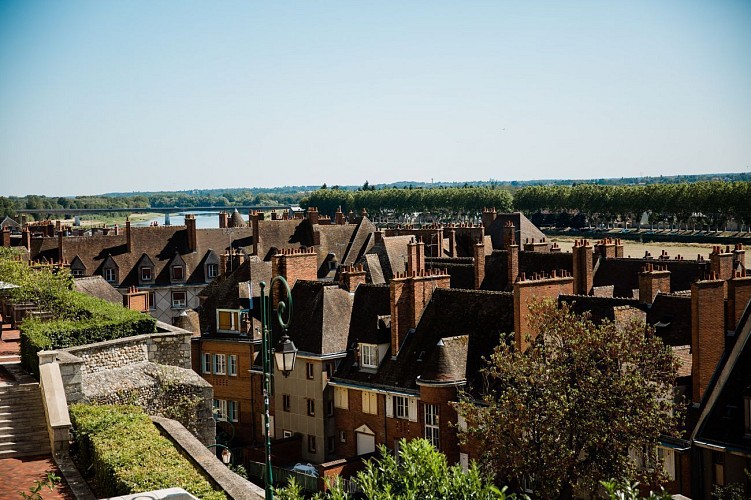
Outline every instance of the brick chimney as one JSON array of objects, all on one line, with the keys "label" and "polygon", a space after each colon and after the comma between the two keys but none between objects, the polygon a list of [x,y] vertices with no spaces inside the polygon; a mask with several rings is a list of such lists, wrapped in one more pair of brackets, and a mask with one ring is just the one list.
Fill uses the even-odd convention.
[{"label": "brick chimney", "polygon": [[414,239],[408,243],[407,275],[412,275],[425,271],[425,267],[424,244],[422,240],[415,242]]},{"label": "brick chimney", "polygon": [[546,241],[546,238],[542,238],[541,240],[536,242],[534,238],[526,240],[524,246],[524,251],[528,252],[549,253],[549,245]]},{"label": "brick chimney", "polygon": [[609,238],[605,238],[596,243],[595,251],[600,254],[604,258],[611,259],[616,257],[616,243],[613,239]]},{"label": "brick chimney", "polygon": [[717,278],[712,272],[710,279],[696,282],[691,285],[691,300],[692,342],[691,340],[693,401],[700,402],[707,388],[719,361],[723,354],[725,344],[724,297],[725,281]]},{"label": "brick chimney", "polygon": [[127,293],[123,294],[123,306],[128,309],[145,313],[149,312],[149,308],[148,291],[140,291],[135,287],[130,287]]},{"label": "brick chimney", "polygon": [[335,224],[338,225],[344,225],[346,221],[344,213],[341,210],[341,205],[337,210],[335,214]]},{"label": "brick chimney", "polygon": [[456,232],[453,228],[448,231],[449,249],[449,257],[453,258],[457,257],[456,242]]},{"label": "brick chimney", "polygon": [[382,230],[378,229],[373,232],[374,244],[378,245],[382,243],[383,241],[384,234]]},{"label": "brick chimney", "polygon": [[263,216],[257,212],[254,211],[249,214],[249,222],[252,229],[253,245],[253,255],[258,255],[258,250],[260,242],[261,236],[259,230],[259,222]]},{"label": "brick chimney", "polygon": [[131,254],[132,248],[132,244],[131,223],[129,219],[130,218],[126,218],[126,225],[125,229],[126,233],[126,244],[127,252]]},{"label": "brick chimney", "polygon": [[29,253],[31,250],[31,234],[28,228],[24,227],[22,231],[22,243],[25,248]]},{"label": "brick chimney", "polygon": [[507,221],[504,226],[503,231],[503,249],[508,249],[511,244],[516,244],[515,227],[512,221]]},{"label": "brick chimney", "polygon": [[593,248],[587,240],[575,240],[574,246],[572,251],[573,255],[573,274],[574,284],[573,293],[580,295],[588,295],[592,289],[593,285]]},{"label": "brick chimney", "polygon": [[623,258],[624,256],[624,247],[621,239],[616,239],[615,242],[615,257],[618,258]]},{"label": "brick chimney", "polygon": [[484,279],[485,275],[485,269],[486,261],[484,247],[484,243],[480,242],[473,245],[474,269],[474,289],[479,290]]},{"label": "brick chimney", "polygon": [[195,252],[197,249],[196,221],[194,214],[188,214],[185,216],[185,220],[187,239],[188,252]]},{"label": "brick chimney", "polygon": [[649,304],[652,304],[657,293],[670,293],[670,276],[671,274],[666,265],[662,266],[650,263],[646,263],[639,275],[639,301]]},{"label": "brick chimney", "polygon": [[319,213],[316,207],[308,207],[307,212],[307,217],[311,224],[316,226],[319,222]]},{"label": "brick chimney", "polygon": [[11,245],[11,233],[9,228],[7,227],[6,227],[2,229],[2,246],[5,247],[10,247]]},{"label": "brick chimney", "polygon": [[737,271],[734,277],[727,282],[728,307],[726,324],[728,330],[734,331],[737,327],[740,319],[747,305],[751,299],[751,277],[744,271]]},{"label": "brick chimney", "polygon": [[530,314],[529,307],[533,300],[544,298],[556,298],[561,294],[572,294],[574,287],[574,279],[565,270],[554,271],[549,275],[535,275],[529,280],[523,273],[513,285],[514,301],[514,337],[517,350],[522,351],[526,349],[534,339],[534,335],[529,326],[529,318]]},{"label": "brick chimney", "polygon": [[[272,276],[283,275],[291,289],[298,279],[315,281],[317,278],[317,255],[312,247],[303,249],[295,250],[290,249],[282,250],[278,253],[272,256]],[[272,308],[276,308],[276,305],[284,293],[279,283],[273,290],[269,291],[272,298]]]},{"label": "brick chimney", "polygon": [[416,327],[426,306],[429,302],[435,288],[450,288],[450,276],[444,271],[434,269],[411,275],[406,274],[397,274],[390,282],[391,334],[391,346],[392,358],[396,358],[400,347],[409,330]]},{"label": "brick chimney", "polygon": [[347,266],[340,271],[339,280],[340,289],[341,288],[348,291],[354,293],[358,285],[366,283],[366,273],[362,265],[358,266]]},{"label": "brick chimney", "polygon": [[483,227],[486,231],[497,217],[497,213],[495,208],[489,209],[484,207],[481,218]]},{"label": "brick chimney", "polygon": [[712,251],[710,254],[710,271],[715,273],[717,279],[726,280],[733,278],[733,261],[734,254],[730,251],[729,246],[724,249],[720,245],[714,246]]},{"label": "brick chimney", "polygon": [[507,289],[511,290],[515,281],[516,281],[519,275],[519,254],[520,248],[513,239],[512,242],[506,247],[507,253]]},{"label": "brick chimney", "polygon": [[219,228],[228,228],[228,215],[226,211],[220,211],[219,214]]}]

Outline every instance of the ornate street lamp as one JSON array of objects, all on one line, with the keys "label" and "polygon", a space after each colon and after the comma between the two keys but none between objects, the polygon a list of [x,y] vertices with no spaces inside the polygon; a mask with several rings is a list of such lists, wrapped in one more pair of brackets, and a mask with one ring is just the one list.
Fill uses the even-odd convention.
[{"label": "ornate street lamp", "polygon": [[[270,321],[272,309],[270,303],[271,297],[265,294],[266,282],[260,282],[261,294],[262,346],[262,358],[264,382],[263,388],[265,420],[265,454],[266,454],[264,479],[266,500],[273,500],[273,479],[271,465],[271,450],[270,427],[269,400],[271,389],[271,375],[273,367],[271,365],[272,353],[270,335]],[[270,288],[272,296],[275,283],[279,282],[286,294],[287,301],[279,300],[277,307],[277,320],[283,332],[283,336],[273,353],[278,368],[286,378],[294,368],[297,349],[287,335],[287,331],[292,315],[292,297],[288,282],[281,276],[275,276],[270,283]]]}]

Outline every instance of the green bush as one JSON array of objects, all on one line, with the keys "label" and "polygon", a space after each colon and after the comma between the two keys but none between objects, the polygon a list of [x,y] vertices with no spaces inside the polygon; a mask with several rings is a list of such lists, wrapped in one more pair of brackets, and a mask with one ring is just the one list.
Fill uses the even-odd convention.
[{"label": "green bush", "polygon": [[83,469],[93,469],[96,482],[100,489],[99,494],[107,497],[131,494],[173,487],[180,487],[201,499],[218,500],[227,498],[223,492],[214,490],[211,484],[173,444],[161,434],[141,408],[135,406],[95,405],[76,404],[69,407],[74,430],[74,437],[79,449]]}]

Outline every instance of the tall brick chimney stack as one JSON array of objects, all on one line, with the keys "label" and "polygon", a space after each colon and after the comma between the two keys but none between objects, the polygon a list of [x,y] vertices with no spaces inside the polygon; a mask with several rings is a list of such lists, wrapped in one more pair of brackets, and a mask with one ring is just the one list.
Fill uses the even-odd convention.
[{"label": "tall brick chimney stack", "polygon": [[309,207],[307,210],[307,217],[311,224],[316,226],[319,222],[319,213],[317,208],[315,207]]},{"label": "tall brick chimney stack", "polygon": [[484,207],[481,218],[482,224],[484,229],[487,230],[497,217],[497,213],[495,208],[489,209]]},{"label": "tall brick chimney stack", "polygon": [[129,219],[130,218],[126,218],[125,228],[126,234],[126,244],[127,252],[131,254],[132,248],[132,244],[131,223]]},{"label": "tall brick chimney stack", "polygon": [[2,229],[2,246],[5,247],[10,247],[11,245],[11,233],[9,228],[7,227],[6,227]]},{"label": "tall brick chimney stack", "polygon": [[473,246],[474,268],[474,289],[479,290],[484,279],[485,275],[485,267],[486,261],[485,257],[484,244],[483,242],[478,242]]},{"label": "tall brick chimney stack", "polygon": [[573,256],[573,271],[574,285],[573,293],[580,295],[588,295],[592,289],[593,285],[593,248],[587,240],[575,240],[574,246],[572,250]]},{"label": "tall brick chimney stack", "polygon": [[692,360],[692,397],[694,402],[700,402],[707,388],[719,361],[723,355],[725,344],[725,308],[724,303],[725,281],[717,277],[715,273],[710,273],[710,279],[696,282],[691,285],[691,302],[692,340],[691,344]]},{"label": "tall brick chimney stack", "polygon": [[[511,290],[519,275],[519,255],[520,247],[512,237],[509,244],[506,248],[507,252],[507,286],[508,290]],[[506,228],[513,227],[513,225],[509,226],[507,224]]]},{"label": "tall brick chimney stack", "polygon": [[28,228],[29,227],[24,227],[22,231],[22,242],[27,251],[30,252],[31,248],[31,233]]},{"label": "tall brick chimney stack", "polygon": [[219,228],[228,228],[228,215],[226,211],[220,211],[219,214]]},{"label": "tall brick chimney stack", "polygon": [[735,331],[746,307],[751,300],[751,278],[744,269],[743,271],[737,271],[735,275],[732,279],[727,281],[727,293],[728,303],[726,324],[728,330]]},{"label": "tall brick chimney stack", "polygon": [[[313,248],[305,248],[297,250],[288,249],[279,251],[276,255],[272,256],[272,276],[283,275],[291,289],[298,279],[315,281],[317,278],[317,256]],[[274,289],[269,291],[272,298],[272,309],[275,309],[278,302],[281,298],[285,298],[281,284],[277,284]]]},{"label": "tall brick chimney stack", "polygon": [[341,206],[339,206],[335,214],[335,224],[338,225],[344,225],[346,222],[345,214],[341,211]]},{"label": "tall brick chimney stack", "polygon": [[248,215],[250,220],[249,222],[252,229],[253,245],[253,255],[258,255],[258,250],[260,242],[261,237],[259,229],[259,222],[263,217],[262,213],[254,211]]},{"label": "tall brick chimney stack", "polygon": [[366,273],[362,265],[357,266],[351,266],[343,267],[340,272],[339,279],[340,288],[348,291],[354,293],[358,285],[366,283]]},{"label": "tall brick chimney stack", "polygon": [[408,248],[407,271],[408,275],[416,275],[425,270],[425,265],[424,244],[422,240],[415,242],[414,239],[407,244]]},{"label": "tall brick chimney stack", "polygon": [[185,219],[188,251],[193,252],[197,250],[196,220],[194,214],[186,214]]},{"label": "tall brick chimney stack", "polygon": [[671,274],[666,265],[662,266],[650,263],[646,263],[639,275],[639,301],[649,304],[652,304],[657,293],[670,293],[670,276]]},{"label": "tall brick chimney stack", "polygon": [[516,237],[515,233],[516,229],[512,221],[507,221],[504,226],[503,231],[503,249],[508,249],[510,245],[516,244]]},{"label": "tall brick chimney stack", "polygon": [[392,358],[396,358],[401,345],[410,329],[416,327],[436,288],[450,288],[450,276],[444,271],[433,269],[410,275],[406,273],[397,275],[390,281],[391,335],[391,346]]},{"label": "tall brick chimney stack", "polygon": [[726,280],[733,278],[733,265],[734,255],[730,250],[728,245],[724,250],[721,245],[714,246],[710,256],[710,271],[715,273],[717,279]]}]

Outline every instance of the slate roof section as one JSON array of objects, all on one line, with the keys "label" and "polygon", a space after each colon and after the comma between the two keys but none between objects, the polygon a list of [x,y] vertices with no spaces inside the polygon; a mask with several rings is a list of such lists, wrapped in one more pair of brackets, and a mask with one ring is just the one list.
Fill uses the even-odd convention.
[{"label": "slate roof section", "polygon": [[357,287],[355,292],[352,312],[348,335],[348,342],[376,344],[390,343],[391,336],[390,323],[390,288],[386,285],[362,284]]},{"label": "slate roof section", "polygon": [[614,297],[632,297],[633,290],[639,288],[638,277],[643,266],[648,263],[666,265],[671,274],[670,278],[671,284],[671,291],[689,290],[692,282],[702,279],[708,274],[710,261],[666,260],[623,258],[615,259],[601,259],[598,267],[593,277],[593,286],[603,286],[614,285]]},{"label": "slate roof section", "polygon": [[75,290],[115,304],[122,305],[123,303],[123,296],[110,284],[101,276],[89,276],[91,277],[75,278],[73,286]]},{"label": "slate roof section", "polygon": [[655,298],[653,304],[647,311],[647,323],[656,327],[656,335],[661,337],[666,344],[673,346],[690,345],[692,336],[691,331],[691,299],[690,294],[658,294]]},{"label": "slate roof section", "polygon": [[605,320],[615,321],[614,307],[628,306],[644,310],[646,310],[646,304],[640,303],[637,299],[623,298],[601,297],[582,295],[561,295],[557,298],[559,302],[565,302],[570,305],[572,312],[580,315],[586,313],[590,314],[592,321],[597,324]]},{"label": "slate roof section", "polygon": [[527,239],[531,240],[540,241],[546,236],[535,225],[520,212],[512,213],[500,213],[485,231],[491,236],[492,244],[493,249],[503,249],[503,233],[506,222],[511,221],[514,225],[516,229],[515,239],[517,244],[522,245]]},{"label": "slate roof section", "polygon": [[321,355],[340,353],[346,350],[347,340],[353,303],[351,295],[334,284],[317,281],[310,281],[298,280],[292,289],[293,311],[288,334],[300,352]]},{"label": "slate roof section", "polygon": [[430,360],[428,360],[426,367],[419,379],[419,383],[435,384],[454,383],[461,383],[466,381],[466,367],[469,338],[466,334],[461,336],[441,338],[436,345]]},{"label": "slate roof section", "polygon": [[[417,377],[430,373],[432,360],[439,340],[460,336],[468,336],[465,373],[472,375],[467,379],[470,386],[481,387],[480,370],[485,364],[482,358],[488,356],[499,342],[501,333],[511,332],[513,328],[513,297],[511,293],[437,288],[434,292],[415,331],[407,336],[396,360],[392,360],[390,349],[375,374],[371,371],[361,371],[355,364],[355,352],[351,348],[336,373],[335,379],[344,382],[348,381],[361,384],[417,391]],[[351,334],[347,344],[351,347],[358,342]]]}]

